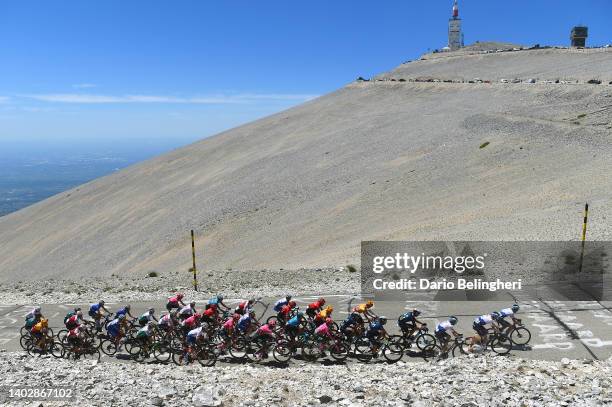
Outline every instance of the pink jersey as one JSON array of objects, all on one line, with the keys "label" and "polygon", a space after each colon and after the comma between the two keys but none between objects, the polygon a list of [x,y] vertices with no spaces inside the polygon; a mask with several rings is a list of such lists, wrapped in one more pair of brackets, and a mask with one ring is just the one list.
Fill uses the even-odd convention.
[{"label": "pink jersey", "polygon": [[266,325],[261,326],[257,331],[258,334],[267,335],[273,335],[273,331],[271,329],[268,324],[264,324]]},{"label": "pink jersey", "polygon": [[184,326],[186,326],[190,328],[193,327],[195,327],[198,322],[199,318],[195,315],[188,318],[183,322]]},{"label": "pink jersey", "polygon": [[81,328],[80,325],[75,328],[69,331],[68,336],[69,337],[73,338],[75,337],[79,337],[81,332],[80,329]]},{"label": "pink jersey", "polygon": [[224,322],[223,326],[223,330],[224,329],[229,332],[233,330],[234,326],[234,322],[233,318],[229,318],[228,320]]},{"label": "pink jersey", "polygon": [[315,334],[323,336],[329,336],[330,334],[330,330],[329,326],[325,323],[324,323],[315,329]]}]

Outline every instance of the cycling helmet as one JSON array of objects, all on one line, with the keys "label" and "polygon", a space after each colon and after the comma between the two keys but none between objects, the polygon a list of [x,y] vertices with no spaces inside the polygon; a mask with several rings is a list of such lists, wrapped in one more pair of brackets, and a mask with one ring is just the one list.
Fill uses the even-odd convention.
[{"label": "cycling helmet", "polygon": [[387,317],[383,316],[381,316],[378,318],[380,323],[383,325],[385,325],[387,321]]},{"label": "cycling helmet", "polygon": [[223,301],[224,297],[222,294],[218,294],[216,298],[217,298],[218,301]]},{"label": "cycling helmet", "polygon": [[154,322],[153,321],[149,321],[147,324],[147,326],[153,326],[154,324]]},{"label": "cycling helmet", "polygon": [[326,311],[329,312],[333,312],[333,306],[329,305],[326,307]]},{"label": "cycling helmet", "polygon": [[197,302],[193,301],[189,303],[191,304],[190,305],[192,308],[195,307],[196,303]]},{"label": "cycling helmet", "polygon": [[176,296],[176,298],[180,300],[180,299],[184,298],[184,294],[180,293],[177,293]]},{"label": "cycling helmet", "polygon": [[48,319],[44,318],[43,317],[40,321],[41,325],[45,327],[48,326]]},{"label": "cycling helmet", "polygon": [[289,301],[292,299],[292,295],[291,294],[287,294],[285,298],[288,302]]},{"label": "cycling helmet", "polygon": [[75,307],[74,310],[76,312],[81,311],[81,308],[79,307]]},{"label": "cycling helmet", "polygon": [[197,319],[200,319],[202,316],[202,314],[200,314],[196,312],[196,313],[193,314],[193,317]]},{"label": "cycling helmet", "polygon": [[412,312],[413,316],[415,316],[415,317],[420,315],[422,313],[419,310],[415,309],[413,309]]},{"label": "cycling helmet", "polygon": [[38,306],[34,308],[34,313],[38,313],[37,314],[41,313],[41,308],[42,307]]},{"label": "cycling helmet", "polygon": [[76,314],[78,318],[82,318],[83,315],[81,311],[77,311]]},{"label": "cycling helmet", "polygon": [[511,308],[514,313],[515,311],[515,313],[519,311],[520,308],[518,304],[513,304]]},{"label": "cycling helmet", "polygon": [[126,310],[130,310],[131,308],[130,304],[128,304],[124,307]]},{"label": "cycling helmet", "polygon": [[99,303],[100,306],[104,306],[105,304],[104,300],[100,300]]},{"label": "cycling helmet", "polygon": [[326,302],[324,298],[319,298],[317,302],[321,305],[324,305]]},{"label": "cycling helmet", "polygon": [[298,304],[294,301],[289,301],[288,305],[292,308],[296,307],[297,305]]},{"label": "cycling helmet", "polygon": [[498,312],[495,311],[491,313],[491,317],[495,320],[497,320],[501,318],[501,314]]},{"label": "cycling helmet", "polygon": [[277,320],[273,319],[268,322],[268,326],[273,327],[276,325],[276,321]]},{"label": "cycling helmet", "polygon": [[154,314],[155,310],[154,308],[151,308],[147,311],[151,314]]},{"label": "cycling helmet", "polygon": [[458,321],[457,317],[453,316],[450,316],[449,319],[449,323],[450,321],[451,325],[456,325]]},{"label": "cycling helmet", "polygon": [[326,318],[325,322],[327,325],[331,325],[333,323],[333,319],[331,318]]},{"label": "cycling helmet", "polygon": [[118,317],[119,320],[124,320],[125,318],[125,314],[120,314]]},{"label": "cycling helmet", "polygon": [[368,300],[365,305],[366,305],[367,308],[369,308],[373,307],[374,303],[372,300]]},{"label": "cycling helmet", "polygon": [[251,304],[255,303],[256,300],[253,298],[252,298],[248,300],[248,303]]}]

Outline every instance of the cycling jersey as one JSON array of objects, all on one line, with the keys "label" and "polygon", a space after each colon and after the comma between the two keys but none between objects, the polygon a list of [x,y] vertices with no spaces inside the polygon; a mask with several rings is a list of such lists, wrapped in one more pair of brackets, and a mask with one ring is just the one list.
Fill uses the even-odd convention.
[{"label": "cycling jersey", "polygon": [[153,315],[148,312],[146,312],[140,316],[138,320],[140,324],[145,324],[153,320]]},{"label": "cycling jersey", "polygon": [[235,323],[233,318],[229,317],[223,324],[222,327],[224,331],[228,334],[231,334],[233,331]]},{"label": "cycling jersey", "polygon": [[287,321],[286,326],[289,327],[295,327],[299,326],[300,322],[300,318],[299,316],[295,316],[293,317]]},{"label": "cycling jersey", "polygon": [[180,309],[179,314],[179,315],[184,316],[189,316],[193,315],[194,311],[194,309],[189,305],[186,306]]},{"label": "cycling jersey", "polygon": [[212,318],[216,315],[216,311],[214,308],[211,308],[207,309],[202,313],[204,317]]},{"label": "cycling jersey", "polygon": [[172,318],[169,314],[166,314],[161,317],[158,324],[160,325],[158,326],[163,326],[170,327],[174,326],[174,322]]},{"label": "cycling jersey", "polygon": [[217,306],[219,303],[220,302],[218,298],[215,297],[215,298],[209,300],[207,304],[210,306]]},{"label": "cycling jersey", "polygon": [[308,305],[308,309],[316,310],[317,309],[321,308],[325,303],[322,301],[316,301]]},{"label": "cycling jersey", "polygon": [[198,323],[199,322],[199,318],[195,315],[188,318],[183,321],[183,326],[190,328],[191,328],[195,327]]},{"label": "cycling jersey", "polygon": [[486,315],[482,315],[474,320],[475,323],[479,325],[484,326],[493,322],[493,319],[491,315],[489,314],[484,314]]},{"label": "cycling jersey", "polygon": [[436,333],[445,333],[449,331],[453,330],[453,325],[449,322],[451,321],[445,321],[438,324],[435,330]]},{"label": "cycling jersey", "polygon": [[238,329],[241,331],[246,331],[249,327],[252,321],[251,317],[247,314],[245,315],[243,315],[238,322]]},{"label": "cycling jersey", "polygon": [[117,319],[112,320],[107,326],[107,333],[113,337],[119,336],[118,335],[120,331],[120,320],[116,318]]},{"label": "cycling jersey", "polygon": [[42,332],[43,328],[42,322],[37,322],[31,329],[31,333],[37,334]]},{"label": "cycling jersey", "polygon": [[150,330],[148,325],[146,325],[146,326],[138,330],[137,335],[138,338],[142,338],[151,336],[151,330]]},{"label": "cycling jersey", "polygon": [[515,313],[514,312],[511,308],[505,308],[507,309],[502,309],[500,312],[501,317],[503,318],[510,317],[514,317]]},{"label": "cycling jersey", "polygon": [[325,336],[330,336],[331,332],[329,327],[325,322],[315,329],[315,333],[316,335]]},{"label": "cycling jersey", "polygon": [[279,299],[275,304],[273,308],[275,312],[280,312],[281,308],[289,303],[288,302],[285,298],[281,298],[283,299]]},{"label": "cycling jersey", "polygon": [[360,304],[355,307],[354,306],[353,312],[362,313],[364,313],[368,311],[368,308],[366,304],[364,303],[362,304]]},{"label": "cycling jersey", "polygon": [[168,300],[168,305],[174,308],[178,308],[179,306],[179,302],[180,302],[179,298],[175,296],[176,297],[169,297]]},{"label": "cycling jersey", "polygon": [[125,315],[129,314],[129,310],[125,307],[121,307],[123,308],[118,309],[115,315],[117,316],[117,317],[121,315]]},{"label": "cycling jersey", "polygon": [[94,303],[96,304],[91,304],[89,310],[89,315],[92,316],[99,313],[102,307],[99,303]]},{"label": "cycling jersey", "polygon": [[205,333],[202,327],[199,327],[188,332],[187,337],[187,342],[191,344],[194,344],[197,340],[197,338],[203,336]]},{"label": "cycling jersey", "polygon": [[272,330],[268,324],[264,324],[264,325],[258,328],[256,332],[258,336],[259,335],[266,335],[271,336],[273,335],[273,331]]},{"label": "cycling jersey", "polygon": [[78,326],[68,332],[68,337],[73,338],[77,338],[80,336],[81,332],[81,328],[82,327]]},{"label": "cycling jersey", "polygon": [[383,324],[379,321],[377,320],[369,324],[369,331],[373,331],[378,332],[384,329]]},{"label": "cycling jersey", "polygon": [[398,318],[398,322],[401,324],[405,324],[412,323],[416,322],[416,318],[413,313],[413,312],[410,311],[403,314]]},{"label": "cycling jersey", "polygon": [[288,304],[283,306],[282,306],[281,310],[280,308],[279,314],[285,318],[289,315],[293,308],[289,305]]},{"label": "cycling jersey", "polygon": [[77,315],[73,315],[65,321],[65,326],[69,329],[71,329],[75,327],[79,322],[79,318]]}]

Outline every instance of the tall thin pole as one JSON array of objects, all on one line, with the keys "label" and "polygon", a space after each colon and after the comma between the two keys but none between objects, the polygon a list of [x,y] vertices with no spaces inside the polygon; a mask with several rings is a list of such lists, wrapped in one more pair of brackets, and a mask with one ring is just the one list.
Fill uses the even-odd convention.
[{"label": "tall thin pole", "polygon": [[198,291],[197,275],[196,264],[195,249],[195,245],[194,230],[191,230],[191,234],[192,252],[192,259],[193,281],[194,291]]},{"label": "tall thin pole", "polygon": [[579,268],[579,272],[582,272],[583,265],[583,261],[585,245],[587,228],[588,212],[588,203],[586,203],[585,206],[583,224],[582,237],[581,250]]}]

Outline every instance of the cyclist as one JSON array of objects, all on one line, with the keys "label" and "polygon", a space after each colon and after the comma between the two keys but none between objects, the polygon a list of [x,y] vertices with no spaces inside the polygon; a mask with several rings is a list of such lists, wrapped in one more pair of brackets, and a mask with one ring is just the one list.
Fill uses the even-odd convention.
[{"label": "cyclist", "polygon": [[260,343],[262,347],[268,345],[269,341],[274,338],[274,329],[276,325],[276,321],[272,320],[269,322],[261,326],[255,331],[251,337],[252,341]]},{"label": "cyclist", "polygon": [[217,296],[209,300],[207,304],[206,303],[206,308],[213,306],[217,307],[223,311],[228,311],[231,309],[223,302],[224,298],[225,297],[221,294],[217,294]]},{"label": "cyclist", "polygon": [[169,297],[166,306],[166,308],[169,312],[173,309],[178,309],[182,306],[183,308],[185,305],[183,301],[184,296],[185,295],[181,293],[177,293],[174,297]]},{"label": "cyclist", "polygon": [[295,301],[289,301],[289,302],[281,307],[280,311],[278,311],[277,316],[278,321],[282,324],[284,324],[287,320],[291,318],[292,313],[297,307],[297,305]]},{"label": "cyclist", "polygon": [[121,338],[124,336],[127,329],[127,319],[125,314],[120,314],[107,325],[107,333],[111,340],[117,345],[118,345],[117,349],[120,350],[122,346],[120,342]]},{"label": "cyclist", "polygon": [[151,340],[151,338],[153,334],[153,327],[154,323],[153,321],[149,321],[141,328],[137,331],[136,338],[138,340],[142,343],[145,344],[149,344]]},{"label": "cyclist", "polygon": [[84,334],[82,325],[77,325],[77,326],[70,330],[69,331],[67,335],[67,339],[69,344],[74,348],[81,348],[82,346]]},{"label": "cyclist", "polygon": [[72,330],[73,329],[85,321],[83,321],[83,316],[81,311],[79,311],[64,321],[65,325],[65,326],[68,330]]},{"label": "cyclist", "polygon": [[217,321],[217,311],[216,306],[212,306],[204,310],[202,314],[202,322],[204,322],[210,325],[216,325]]},{"label": "cyclist", "polygon": [[199,326],[201,317],[201,315],[197,313],[195,313],[195,314],[181,322],[181,327],[183,331],[184,334],[187,334],[189,331],[194,329]]},{"label": "cyclist", "polygon": [[384,316],[380,316],[375,319],[370,323],[367,331],[366,332],[366,337],[370,342],[372,350],[374,357],[377,357],[377,353],[379,348],[381,344],[380,340],[388,335],[384,327],[388,319]]},{"label": "cyclist", "polygon": [[304,320],[304,314],[298,311],[295,316],[289,319],[285,325],[285,330],[286,332],[292,340],[299,334],[301,322]]},{"label": "cyclist", "polygon": [[186,338],[185,345],[183,353],[179,359],[181,361],[184,359],[189,360],[189,355],[195,345],[204,343],[207,337],[206,331],[201,326],[192,330],[187,333]]},{"label": "cyclist", "polygon": [[106,308],[105,307],[105,303],[102,299],[97,303],[91,304],[89,310],[88,315],[94,319],[97,328],[100,328],[100,321],[103,316],[102,311],[103,311],[108,315],[110,315],[110,311]]},{"label": "cyclist", "polygon": [[239,305],[235,308],[234,312],[240,315],[246,315],[250,313],[253,309],[254,303],[255,303],[255,299],[250,299],[240,302]]},{"label": "cyclist", "polygon": [[333,311],[333,307],[329,304],[325,309],[321,310],[315,317],[314,323],[318,326],[326,321],[327,318],[331,318],[331,315]]},{"label": "cyclist", "polygon": [[246,334],[250,331],[251,327],[254,323],[258,323],[258,321],[256,320],[254,311],[250,311],[250,312],[246,314],[241,316],[237,324],[238,330]]},{"label": "cyclist", "polygon": [[440,344],[443,353],[446,353],[448,351],[448,347],[451,337],[448,332],[451,332],[454,337],[460,336],[453,327],[457,324],[458,320],[455,316],[450,316],[447,320],[442,322],[438,324],[434,332],[436,338]]},{"label": "cyclist", "polygon": [[27,315],[26,313],[25,320],[31,320],[31,319],[36,321],[36,323],[42,318],[41,307],[39,306],[35,306]]},{"label": "cyclist", "polygon": [[149,322],[155,322],[157,323],[158,321],[154,315],[155,311],[154,308],[150,308],[149,310],[144,313],[138,318],[138,322],[141,327],[145,327]]},{"label": "cyclist", "polygon": [[226,342],[230,340],[233,336],[236,326],[241,316],[237,314],[233,314],[231,317],[227,318],[221,327],[220,331],[220,335]]},{"label": "cyclist", "polygon": [[371,322],[378,317],[370,310],[374,306],[374,302],[371,300],[369,300],[365,303],[363,303],[358,305],[354,307],[352,311],[361,315],[365,318],[367,322]]},{"label": "cyclist", "polygon": [[[521,320],[515,317],[515,314],[519,312],[520,307],[518,304],[514,304],[509,308],[502,309],[499,313],[500,317],[496,320],[500,324],[502,332],[509,335],[509,332],[512,328],[514,324],[520,324]],[[508,322],[505,318],[511,318],[512,323]]]},{"label": "cyclist", "polygon": [[331,318],[326,318],[322,324],[318,326],[315,330],[315,335],[323,339],[328,339],[332,337],[331,330],[330,328],[333,323],[333,319]]},{"label": "cyclist", "polygon": [[397,323],[402,332],[403,335],[407,337],[411,337],[414,332],[422,327],[424,323],[416,319],[422,313],[418,310],[414,309],[411,311],[409,311],[403,314],[399,317]]},{"label": "cyclist", "polygon": [[281,311],[282,307],[286,305],[291,301],[292,297],[292,296],[288,294],[283,298],[279,299],[275,304],[273,308],[274,311],[277,312],[277,313]]},{"label": "cyclist", "polygon": [[183,307],[179,310],[178,315],[179,319],[183,320],[193,315],[193,314],[197,312],[195,308],[196,302],[194,301],[193,300],[190,304]]},{"label": "cyclist", "polygon": [[325,304],[325,302],[326,302],[324,298],[319,298],[318,300],[308,305],[307,309],[306,310],[306,314],[312,319],[319,313]]},{"label": "cyclist", "polygon": [[361,329],[363,325],[363,320],[358,313],[351,313],[342,323],[340,327],[341,332],[348,337],[352,337],[356,335],[360,335]]},{"label": "cyclist", "polygon": [[158,327],[163,330],[165,331],[169,331],[173,329],[176,325],[176,322],[174,317],[173,316],[173,312],[168,313],[162,315],[158,322]]},{"label": "cyclist", "polygon": [[44,337],[47,333],[48,329],[48,320],[42,317],[37,323],[32,326],[30,332],[34,339],[34,343],[39,347],[41,347],[43,340],[44,342]]},{"label": "cyclist", "polygon": [[137,319],[131,313],[131,306],[128,304],[123,307],[119,308],[116,312],[115,316],[117,317],[121,315],[129,316],[132,320],[133,320]]},{"label": "cyclist", "polygon": [[499,318],[499,313],[494,312],[491,314],[485,314],[478,317],[474,319],[472,327],[476,333],[473,342],[469,350],[473,352],[473,346],[476,344],[483,346],[488,342],[488,328],[490,327],[498,331],[497,324],[496,326],[495,320]]},{"label": "cyclist", "polygon": [[81,308],[79,307],[75,307],[72,311],[68,312],[64,318],[64,323],[66,323],[66,322],[70,317],[74,316],[77,312],[81,311]]}]

